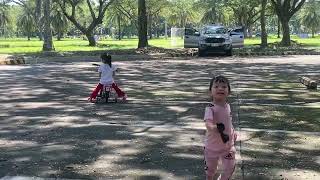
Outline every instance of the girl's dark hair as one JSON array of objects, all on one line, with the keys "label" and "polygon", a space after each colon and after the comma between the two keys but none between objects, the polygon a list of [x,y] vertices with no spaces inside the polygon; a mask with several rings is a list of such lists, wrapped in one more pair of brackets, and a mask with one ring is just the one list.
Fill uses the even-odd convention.
[{"label": "girl's dark hair", "polygon": [[212,89],[213,82],[214,83],[226,83],[228,87],[228,91],[230,95],[231,91],[229,80],[224,76],[220,75],[218,76],[216,76],[212,78],[210,82],[209,91],[213,90]]},{"label": "girl's dark hair", "polygon": [[102,54],[101,54],[100,58],[101,58],[103,63],[106,64],[108,64],[111,68],[112,64],[111,59],[111,55],[107,54],[109,53],[104,53]]}]

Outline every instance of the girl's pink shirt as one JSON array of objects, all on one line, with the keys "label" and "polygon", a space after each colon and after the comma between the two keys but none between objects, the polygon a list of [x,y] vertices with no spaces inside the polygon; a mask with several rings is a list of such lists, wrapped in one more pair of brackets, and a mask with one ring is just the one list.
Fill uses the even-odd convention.
[{"label": "girl's pink shirt", "polygon": [[208,150],[212,152],[217,154],[218,157],[221,154],[225,154],[227,150],[228,151],[235,151],[234,144],[235,138],[235,134],[234,129],[232,123],[232,119],[230,106],[227,102],[224,106],[213,104],[208,105],[205,110],[204,120],[207,124],[207,122],[212,123],[215,125],[218,123],[223,123],[225,127],[224,134],[227,134],[229,137],[229,141],[225,143],[223,143],[222,139],[220,135],[220,134],[216,128],[215,127],[213,131],[208,131],[206,132],[205,145],[206,150]]}]

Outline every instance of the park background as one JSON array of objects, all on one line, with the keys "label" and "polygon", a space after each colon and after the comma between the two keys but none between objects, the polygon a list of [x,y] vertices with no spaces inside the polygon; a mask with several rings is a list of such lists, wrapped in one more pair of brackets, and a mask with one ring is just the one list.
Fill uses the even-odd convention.
[{"label": "park background", "polygon": [[319,0],[297,1],[255,0],[251,1],[239,0],[152,0],[145,1],[127,0],[104,1],[100,2],[90,1],[75,1],[75,3],[63,0],[54,1],[48,0],[1,0],[0,7],[0,54],[13,54],[35,53],[43,51],[71,52],[78,51],[88,51],[118,49],[128,49],[151,46],[165,48],[183,48],[183,39],[179,38],[173,42],[173,38],[181,36],[171,30],[174,29],[183,29],[188,27],[199,28],[208,24],[222,24],[229,28],[242,27],[245,38],[245,48],[262,48],[266,51],[270,48],[280,48],[285,47],[298,48],[319,49],[320,45],[320,4]]}]

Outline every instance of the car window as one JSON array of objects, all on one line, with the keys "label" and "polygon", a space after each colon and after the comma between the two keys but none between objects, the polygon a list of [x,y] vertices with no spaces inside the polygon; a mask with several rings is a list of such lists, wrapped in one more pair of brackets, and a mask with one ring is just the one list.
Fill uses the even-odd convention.
[{"label": "car window", "polygon": [[228,30],[222,27],[206,27],[205,29],[204,27],[203,34],[225,34],[227,31]]},{"label": "car window", "polygon": [[243,30],[241,29],[235,29],[233,30],[232,31],[232,32],[241,33],[243,33]]},{"label": "car window", "polygon": [[197,30],[190,28],[186,28],[185,31],[185,35],[194,35],[196,31],[197,33],[198,31]]}]

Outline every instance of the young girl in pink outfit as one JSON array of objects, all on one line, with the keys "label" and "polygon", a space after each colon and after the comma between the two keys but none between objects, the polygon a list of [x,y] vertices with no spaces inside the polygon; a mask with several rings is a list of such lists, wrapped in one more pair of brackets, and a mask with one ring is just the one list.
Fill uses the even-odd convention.
[{"label": "young girl in pink outfit", "polygon": [[99,83],[92,93],[88,99],[88,101],[93,102],[96,98],[99,92],[102,90],[104,84],[105,85],[111,85],[115,90],[118,96],[119,97],[124,99],[122,100],[126,100],[127,96],[117,85],[114,81],[113,77],[117,68],[116,66],[112,65],[111,59],[111,55],[107,54],[108,53],[103,53],[101,56],[101,60],[103,64],[100,65],[98,70],[100,79]]},{"label": "young girl in pink outfit", "polygon": [[236,150],[234,145],[236,138],[236,134],[233,127],[232,122],[231,111],[230,106],[227,102],[227,98],[231,91],[229,82],[227,78],[223,76],[218,76],[211,79],[209,90],[212,97],[212,102],[206,107],[205,112],[204,119],[207,131],[206,134],[204,151],[205,161],[206,180],[212,180],[216,173],[219,159],[221,160],[223,168],[223,172],[218,179],[223,180],[230,180],[235,168],[235,154]]}]

